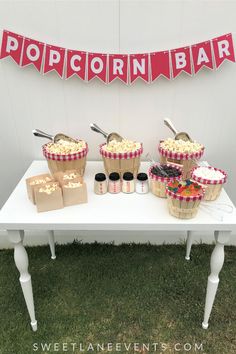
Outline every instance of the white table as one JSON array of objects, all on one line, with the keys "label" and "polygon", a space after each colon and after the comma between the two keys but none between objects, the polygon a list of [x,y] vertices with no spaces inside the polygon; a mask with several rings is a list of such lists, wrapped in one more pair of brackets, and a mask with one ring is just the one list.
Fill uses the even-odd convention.
[{"label": "white table", "polygon": [[[208,322],[216,294],[219,281],[219,274],[224,264],[224,245],[228,242],[231,231],[236,229],[236,210],[225,191],[223,190],[217,202],[230,205],[234,211],[230,214],[225,213],[222,222],[205,208],[201,207],[196,218],[188,220],[181,220],[169,215],[166,200],[156,197],[150,193],[145,195],[120,193],[116,195],[107,194],[100,196],[93,194],[94,174],[103,170],[102,162],[87,162],[85,178],[88,191],[88,203],[43,213],[37,213],[36,208],[28,199],[26,190],[25,179],[31,176],[48,172],[47,163],[43,161],[34,161],[18,184],[6,203],[0,213],[0,229],[8,230],[9,239],[14,245],[14,260],[20,274],[20,282],[31,321],[32,330],[37,331],[37,323],[35,315],[31,277],[28,271],[28,256],[23,244],[24,230],[50,230],[49,243],[53,260],[56,258],[55,252],[54,235],[54,230],[129,230],[182,231],[187,233],[187,241],[186,260],[189,260],[192,242],[192,231],[215,231],[216,245],[212,254],[210,263],[211,271],[208,279],[206,297],[204,318],[202,326],[206,330],[208,326]],[[147,172],[148,163],[142,163],[141,170]],[[211,206],[216,204],[216,202],[210,202]]]}]

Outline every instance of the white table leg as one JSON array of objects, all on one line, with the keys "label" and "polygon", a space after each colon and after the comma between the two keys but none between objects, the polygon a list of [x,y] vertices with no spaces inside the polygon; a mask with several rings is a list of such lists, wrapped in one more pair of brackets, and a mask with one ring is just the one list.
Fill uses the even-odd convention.
[{"label": "white table leg", "polygon": [[19,278],[26,304],[31,321],[31,324],[33,331],[37,331],[37,322],[35,318],[35,314],[33,296],[31,277],[28,271],[28,256],[26,251],[23,245],[24,232],[23,230],[17,231],[19,230],[8,230],[8,235],[10,242],[14,244],[14,258],[16,266],[20,274],[20,278]]},{"label": "white table leg", "polygon": [[193,233],[191,231],[187,231],[187,235],[186,248],[186,254],[185,258],[186,260],[190,260],[190,256],[191,250],[193,239]]},{"label": "white table leg", "polygon": [[206,297],[205,305],[204,318],[202,325],[203,328],[206,329],[208,328],[208,323],[211,312],[215,298],[219,282],[219,274],[223,266],[224,262],[224,245],[229,241],[230,231],[215,231],[216,244],[211,256],[210,266],[211,272],[208,278]]},{"label": "white table leg", "polygon": [[55,250],[55,242],[54,235],[54,231],[50,230],[49,233],[49,243],[51,254],[51,259],[55,260],[56,259]]}]

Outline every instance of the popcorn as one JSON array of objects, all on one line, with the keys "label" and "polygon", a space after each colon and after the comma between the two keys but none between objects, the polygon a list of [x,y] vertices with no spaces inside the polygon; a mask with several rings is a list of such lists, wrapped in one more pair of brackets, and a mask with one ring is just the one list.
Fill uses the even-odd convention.
[{"label": "popcorn", "polygon": [[70,180],[75,178],[78,177],[78,174],[77,174],[73,172],[73,173],[68,174],[64,174],[63,176],[63,180]]},{"label": "popcorn", "polygon": [[69,182],[63,186],[65,187],[63,188],[77,188],[83,185],[81,184],[83,183],[77,182]]},{"label": "popcorn", "polygon": [[193,177],[194,176],[205,179],[212,180],[217,180],[217,181],[221,180],[226,177],[225,176],[221,171],[217,170],[213,169],[215,168],[210,168],[201,166],[201,167],[196,168],[193,173]]},{"label": "popcorn", "polygon": [[56,143],[49,143],[46,148],[49,153],[66,155],[67,154],[71,154],[80,152],[84,149],[86,148],[86,142],[81,140],[76,143],[75,142],[67,141],[61,139]]},{"label": "popcorn", "polygon": [[107,144],[102,147],[105,151],[114,153],[118,153],[133,152],[141,148],[141,144],[130,140],[124,139],[120,142],[116,141],[117,140],[112,140]]},{"label": "popcorn", "polygon": [[59,189],[59,187],[57,183],[52,183],[54,184],[47,184],[44,186],[40,188],[39,187],[39,192],[42,193],[51,194],[58,189]]},{"label": "popcorn", "polygon": [[30,185],[35,185],[44,184],[52,180],[51,179],[50,177],[46,177],[43,179],[36,179],[30,182]]},{"label": "popcorn", "polygon": [[163,143],[162,141],[160,145],[163,149],[177,153],[194,153],[200,151],[203,147],[204,146],[200,144],[194,141],[195,142],[186,141],[179,139],[181,140],[176,140],[171,138],[167,138]]}]

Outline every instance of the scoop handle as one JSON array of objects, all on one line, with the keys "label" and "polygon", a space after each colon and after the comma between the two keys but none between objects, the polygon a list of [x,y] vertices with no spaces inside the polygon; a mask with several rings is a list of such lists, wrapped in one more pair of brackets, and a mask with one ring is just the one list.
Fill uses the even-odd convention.
[{"label": "scoop handle", "polygon": [[169,118],[165,118],[164,120],[164,124],[176,135],[178,132]]},{"label": "scoop handle", "polygon": [[146,156],[147,160],[149,161],[151,165],[153,165],[158,164],[156,162],[152,157],[150,153],[147,153]]},{"label": "scoop handle", "polygon": [[96,126],[98,125],[94,123],[91,123],[90,126],[91,130],[95,131],[96,132],[102,134],[107,140],[108,135],[107,133],[103,131],[100,127]]},{"label": "scoop handle", "polygon": [[150,162],[151,168],[152,166],[156,169],[155,165],[156,166],[158,166],[158,167],[162,172],[165,176],[169,177],[167,173],[165,172],[160,163],[157,163],[153,158],[150,153],[147,153],[146,156],[147,160]]},{"label": "scoop handle", "polygon": [[34,136],[46,138],[51,140],[54,141],[54,136],[46,133],[38,129],[34,129],[33,131],[32,129],[32,132]]}]

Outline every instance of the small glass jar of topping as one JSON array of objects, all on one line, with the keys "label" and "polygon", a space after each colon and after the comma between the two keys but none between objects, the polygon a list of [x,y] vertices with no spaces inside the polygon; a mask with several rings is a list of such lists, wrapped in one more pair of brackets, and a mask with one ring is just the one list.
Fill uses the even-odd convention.
[{"label": "small glass jar of topping", "polygon": [[107,184],[106,175],[103,173],[98,173],[95,175],[94,188],[94,193],[100,195],[107,193]]},{"label": "small glass jar of topping", "polygon": [[122,192],[125,193],[133,193],[135,189],[135,186],[133,173],[129,172],[125,172],[123,175],[122,188]]},{"label": "small glass jar of topping", "polygon": [[140,173],[137,175],[136,188],[136,193],[143,194],[144,194],[148,193],[149,189],[148,177],[146,173]]},{"label": "small glass jar of topping", "polygon": [[108,189],[109,193],[115,194],[120,192],[121,190],[121,184],[120,177],[119,173],[115,172],[111,172],[109,176]]}]

